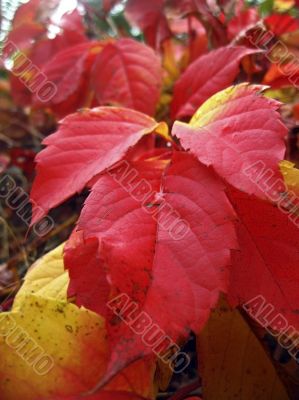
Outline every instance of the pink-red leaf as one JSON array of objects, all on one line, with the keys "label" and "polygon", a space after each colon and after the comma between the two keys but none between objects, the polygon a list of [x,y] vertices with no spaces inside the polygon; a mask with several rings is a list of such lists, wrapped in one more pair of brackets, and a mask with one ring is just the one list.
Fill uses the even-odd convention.
[{"label": "pink-red leaf", "polygon": [[218,93],[205,103],[197,112],[192,119],[189,125],[181,122],[175,122],[172,133],[179,138],[184,149],[189,150],[203,163],[208,166],[212,165],[219,176],[235,187],[250,194],[254,194],[262,198],[268,198],[265,194],[251,178],[247,173],[247,169],[261,160],[272,173],[273,179],[281,177],[277,163],[284,158],[285,150],[285,144],[284,140],[288,130],[282,123],[278,111],[279,103],[261,96],[261,86],[250,86],[246,84],[240,84]]},{"label": "pink-red leaf", "polygon": [[[92,42],[88,42],[71,47],[58,53],[43,66],[42,71],[50,82],[51,82],[56,86],[57,90],[56,94],[51,99],[46,102],[46,104],[59,103],[66,99],[75,92],[80,84],[85,68],[86,61],[91,48],[93,44]],[[36,98],[37,102],[43,102],[43,99]]]},{"label": "pink-red leaf", "polygon": [[41,72],[46,76],[48,81],[54,86],[55,90],[49,93],[47,90],[43,91],[38,91],[34,98],[34,103],[39,106],[47,106],[52,108],[59,117],[63,117],[85,106],[91,93],[90,80],[90,71],[97,53],[101,52],[107,42],[104,41],[100,42],[85,42],[60,51],[46,63],[42,67]]},{"label": "pink-red leaf", "polygon": [[151,118],[139,112],[123,108],[105,107],[101,107],[90,110],[84,110],[66,117],[61,123],[57,132],[47,137],[43,143],[48,146],[36,156],[37,167],[37,175],[31,193],[31,200],[33,204],[33,223],[41,218],[52,208],[56,206],[77,192],[81,191],[92,177],[109,167],[122,158],[130,147],[134,145],[145,135],[160,129],[162,133],[166,135],[167,129],[164,124],[159,124]]},{"label": "pink-red leaf", "polygon": [[[40,69],[46,64],[51,63],[51,59],[62,50],[66,51],[67,48],[88,41],[84,33],[84,28],[81,16],[76,9],[71,13],[63,16],[58,25],[60,29],[59,33],[55,37],[50,39],[47,35],[47,28],[44,20],[44,26],[36,15],[39,15],[38,9],[34,9],[41,6],[41,2],[30,1],[30,2],[20,7],[18,11],[27,5],[27,10],[24,16],[25,21],[22,16],[26,8],[22,12],[13,24],[13,28],[8,37],[7,43],[12,43],[20,50],[24,51],[32,64],[30,69],[27,63],[22,62],[16,63],[20,68],[31,70],[34,72],[28,72],[21,74],[20,70],[18,74],[11,74],[10,78],[12,93],[14,100],[18,105],[25,106],[32,103],[33,99],[32,93],[36,94],[38,86],[41,86],[41,78],[44,77],[44,81],[48,80],[52,83],[52,78],[56,81],[57,77],[49,77],[47,70],[45,75],[40,74]],[[49,11],[43,4],[43,14],[47,15]],[[59,63],[66,60],[58,60],[55,66],[59,71]],[[75,111],[70,105],[66,113]],[[61,73],[64,77],[65,70]],[[17,11],[16,17],[19,15]],[[20,75],[23,75],[20,80]],[[30,92],[29,88],[33,89]],[[36,17],[37,22],[34,21]]]},{"label": "pink-red leaf", "polygon": [[189,66],[176,83],[174,89],[174,95],[171,106],[171,111],[172,119],[178,119],[184,117],[193,115],[199,106],[207,100],[210,96],[232,84],[239,71],[239,65],[242,58],[246,56],[258,52],[255,50],[240,46],[234,47],[222,47],[207,54],[202,56],[196,60]]},{"label": "pink-red leaf", "polygon": [[150,115],[154,114],[159,99],[162,82],[162,71],[159,58],[152,49],[145,45],[131,39],[121,39],[116,42],[107,45],[100,55],[96,59],[93,71],[93,84],[97,99],[100,105],[116,105],[125,106]]}]

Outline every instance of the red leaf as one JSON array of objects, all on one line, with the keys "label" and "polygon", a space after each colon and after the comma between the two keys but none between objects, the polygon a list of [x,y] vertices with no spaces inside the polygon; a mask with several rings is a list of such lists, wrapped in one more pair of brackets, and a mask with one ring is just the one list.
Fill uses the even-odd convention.
[{"label": "red leaf", "polygon": [[266,194],[262,191],[246,172],[252,165],[262,160],[266,167],[272,171],[273,179],[281,177],[277,163],[284,158],[285,150],[285,138],[288,130],[282,123],[278,111],[279,103],[273,100],[264,97],[260,94],[262,87],[245,84],[239,84],[216,94],[200,108],[191,120],[190,125],[179,122],[174,123],[173,132],[181,141],[182,146],[196,155],[201,162],[208,166],[212,165],[219,176],[223,178],[233,186],[248,193],[267,198]]},{"label": "red leaf", "polygon": [[31,21],[35,20],[41,1],[39,0],[31,0],[26,3],[19,6],[16,11],[13,20],[13,27],[23,24],[25,22]]},{"label": "red leaf", "polygon": [[[20,6],[17,10],[14,17],[12,25],[12,29],[8,37],[8,41],[12,41],[15,45],[23,51],[34,47],[37,39],[46,39],[51,42],[53,39],[48,39],[47,35],[48,25],[52,23],[51,16],[59,4],[60,0],[43,1],[45,0],[32,0],[27,3]],[[56,27],[59,27],[61,31],[54,39],[54,40],[58,37],[68,36],[68,40],[73,44],[79,43],[87,40],[85,33],[85,28],[83,24],[82,17],[76,9],[71,12],[63,15],[58,24],[55,22]]]},{"label": "red leaf", "polygon": [[85,28],[83,22],[82,16],[79,13],[77,9],[74,9],[71,13],[67,13],[62,16],[59,22],[59,27],[65,31],[67,31],[71,32],[76,35],[82,35],[82,41],[84,41],[87,39],[85,35]]},{"label": "red leaf", "polygon": [[271,14],[273,15],[267,17],[264,21],[267,28],[277,36],[280,36],[284,34],[284,33],[288,33],[293,32],[299,29],[299,24],[297,20],[293,17],[288,14]]},{"label": "red leaf", "polygon": [[39,90],[34,98],[34,104],[45,107],[46,106],[52,107],[57,114],[62,117],[75,111],[76,110],[85,106],[89,93],[89,76],[92,65],[97,53],[101,51],[106,42],[85,42],[61,51],[52,58],[43,67],[41,71],[47,78],[55,88],[51,92]]},{"label": "red leaf", "polygon": [[[54,73],[62,67],[56,63],[56,57],[58,57],[58,63],[63,61],[64,65],[66,61],[62,55],[65,52],[72,62],[71,66],[73,67],[74,60],[72,58],[72,53],[76,51],[75,49],[81,49],[82,52],[85,46],[87,49],[91,43],[82,43],[82,41],[76,47],[76,36],[66,31],[52,39],[45,38],[39,40],[30,51],[30,59],[34,67],[38,67],[36,77],[32,77],[30,73],[29,74],[24,74],[24,79],[21,80],[19,76],[11,75],[10,80],[14,101],[18,104],[24,106],[29,105],[37,100],[28,88],[31,85],[36,88],[43,86],[39,82],[43,68],[51,69],[45,73],[47,81],[64,80],[65,79],[65,69],[58,78]],[[84,55],[77,60],[79,54],[76,54],[75,62],[77,61],[76,66],[78,66]],[[70,103],[68,113],[73,112],[77,108],[71,105]],[[33,90],[34,94],[38,93],[38,90]],[[74,85],[74,81],[72,81],[71,89]],[[60,115],[63,115],[60,108]],[[27,76],[27,85],[25,78]],[[25,64],[23,68],[27,68]],[[77,81],[75,85],[79,85]],[[45,107],[45,102],[42,103]],[[70,46],[74,46],[69,49]]]},{"label": "red leaf", "polygon": [[[57,92],[53,98],[46,103],[48,104],[55,103],[59,103],[68,98],[78,87],[81,81],[84,70],[87,57],[92,46],[92,42],[89,42],[70,47],[66,50],[63,50],[57,54],[48,62],[43,66],[42,71],[47,77],[49,81],[55,84],[57,88]],[[42,99],[38,99],[35,101],[42,101]]]},{"label": "red leaf", "polygon": [[[106,314],[106,307],[104,305],[110,293],[110,287],[106,278],[105,272],[101,267],[101,261],[99,255],[99,244],[97,239],[95,238],[84,240],[82,232],[74,231],[67,243],[64,249],[64,258],[65,268],[69,267],[70,285],[68,289],[68,296],[71,298],[76,297],[76,303],[79,307],[83,306],[103,316]],[[94,281],[94,276],[97,276],[97,282]],[[99,218],[98,223],[102,222]]]},{"label": "red leaf", "polygon": [[[230,249],[236,247],[233,219],[234,215],[224,192],[224,187],[211,170],[202,165],[192,156],[186,153],[175,153],[169,167],[168,161],[146,160],[129,163],[124,162],[118,167],[99,178],[86,202],[78,223],[78,229],[82,230],[86,238],[98,237],[101,245],[102,268],[106,268],[114,293],[126,293],[138,306],[140,312],[144,311],[155,324],[174,340],[186,335],[190,329],[197,331],[201,328],[209,316],[210,308],[216,304],[220,290],[225,291],[228,283],[226,266],[230,263]],[[113,351],[107,377],[111,376],[137,357],[152,351],[130,328],[113,314],[108,327]],[[99,225],[99,217],[105,214],[107,209],[112,211]],[[93,275],[94,286],[100,277]]]},{"label": "red leaf", "polygon": [[43,143],[48,146],[36,156],[37,167],[37,176],[33,185],[31,196],[33,207],[33,223],[43,217],[49,210],[74,194],[81,191],[92,177],[109,167],[123,157],[128,149],[140,140],[142,136],[157,130],[165,134],[166,127],[146,115],[127,109],[108,107],[101,107],[90,110],[84,110],[66,117],[62,122],[57,132],[47,137]]},{"label": "red leaf", "polygon": [[293,220],[285,213],[272,205],[240,192],[231,190],[229,197],[239,217],[237,228],[238,239],[240,246],[240,250],[233,253],[233,264],[231,272],[231,282],[229,292],[231,302],[235,305],[245,303],[259,296],[263,296],[265,300],[265,306],[272,304],[274,309],[268,316],[268,323],[276,315],[280,313],[287,319],[289,324],[294,324],[297,330],[299,326],[298,304],[299,300],[298,288],[299,278],[299,255],[298,250],[299,232],[298,227],[294,223],[298,217],[294,216]]},{"label": "red leaf", "polygon": [[[42,36],[46,32],[46,28],[41,24],[37,22],[31,21],[26,22],[14,28],[9,34],[7,39],[7,43],[12,43],[18,48],[23,51],[29,50],[32,46],[32,41]],[[5,52],[5,46],[4,49]]]},{"label": "red leaf", "polygon": [[[25,106],[30,105],[32,101],[32,91],[29,90],[31,83],[34,87],[43,86],[41,84],[31,82],[35,80],[34,76],[30,81],[30,76],[35,74],[38,82],[41,77],[39,69],[48,62],[59,52],[77,44],[88,41],[84,33],[84,28],[80,14],[75,9],[72,13],[64,15],[59,23],[60,33],[52,39],[48,39],[46,26],[44,20],[44,26],[39,22],[40,18],[38,18],[38,22],[34,22],[29,19],[32,13],[32,8],[35,3],[31,1],[17,9],[20,10],[25,6],[30,5],[31,14],[28,17],[28,21],[16,26],[9,34],[8,42],[13,42],[18,49],[25,51],[32,64],[33,72],[27,71],[20,80],[20,75],[11,74],[10,78],[12,93],[14,100],[18,105]],[[34,16],[32,16],[32,20],[38,16],[38,9],[33,8],[34,12]],[[28,66],[28,62],[20,66],[25,70]],[[74,108],[70,105],[67,112],[73,112]],[[41,5],[39,1],[35,6],[37,7]],[[42,11],[47,15],[48,9]],[[61,112],[60,115],[66,115]],[[43,20],[47,17],[43,16]]]},{"label": "red leaf", "polygon": [[143,31],[146,40],[148,44],[154,48],[159,48],[162,42],[167,38],[171,37],[171,33],[168,24],[167,19],[164,12],[164,0],[128,0],[125,11],[126,16],[130,22],[138,27]]},{"label": "red leaf", "polygon": [[263,83],[272,87],[273,88],[278,88],[290,86],[295,86],[297,89],[299,85],[298,79],[299,81],[299,75],[298,64],[295,62],[291,62],[284,64],[272,64],[263,79]]},{"label": "red leaf", "polygon": [[159,58],[150,48],[143,44],[131,39],[121,39],[116,42],[108,45],[97,58],[93,72],[93,85],[95,89],[97,99],[100,105],[111,104],[125,106],[148,114],[153,115],[159,100],[162,83],[162,72]]},{"label": "red leaf", "polygon": [[226,30],[223,23],[225,18],[223,12],[221,15],[220,9],[218,5],[216,0],[193,0],[194,6],[195,4],[196,9],[200,14],[200,18],[204,23],[208,31],[214,45],[216,47],[227,44]]},{"label": "red leaf", "polygon": [[234,47],[224,47],[220,48],[200,57],[189,66],[176,83],[174,89],[174,95],[171,106],[171,111],[172,119],[193,115],[197,108],[212,95],[232,84],[239,71],[239,64],[242,58],[246,56],[257,52],[257,50],[247,48],[240,46]]},{"label": "red leaf", "polygon": [[40,40],[36,43],[32,49],[30,56],[34,64],[40,67],[48,63],[60,52],[64,51],[68,51],[68,48],[72,48],[76,46],[82,46],[82,49],[88,45],[85,40],[80,40],[69,31],[64,31],[53,39],[44,38]]},{"label": "red leaf", "polygon": [[248,10],[242,11],[237,15],[230,20],[228,24],[227,30],[228,36],[229,39],[232,40],[238,36],[241,32],[245,32],[256,24],[260,18],[257,9],[253,8],[249,8]]}]

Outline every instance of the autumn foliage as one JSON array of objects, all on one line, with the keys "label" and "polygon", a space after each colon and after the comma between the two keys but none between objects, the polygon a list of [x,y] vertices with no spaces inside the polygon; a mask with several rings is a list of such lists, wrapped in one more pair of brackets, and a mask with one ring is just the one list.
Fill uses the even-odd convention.
[{"label": "autumn foliage", "polygon": [[[119,5],[119,1],[103,1],[101,6],[82,1],[79,7],[56,21],[53,16],[59,1],[31,0],[18,8],[2,50],[3,67],[7,69],[11,95],[15,104],[31,113],[43,113],[58,123],[55,129],[43,139],[43,148],[35,157],[36,174],[31,190],[32,226],[62,204],[80,193],[86,193],[84,204],[69,239],[36,262],[27,275],[10,311],[0,314],[0,396],[2,400],[75,399],[131,400],[154,399],[173,374],[181,372],[176,358],[192,332],[197,336],[197,353],[201,392],[184,393],[177,399],[201,395],[204,400],[297,399],[299,384],[293,385],[291,368],[283,373],[271,357],[271,351],[262,345],[265,329],[296,360],[299,326],[299,219],[298,212],[299,172],[293,162],[289,133],[298,121],[298,93],[299,65],[297,61],[299,33],[298,10],[294,2],[274,1],[271,9],[238,0],[207,1],[199,0],[128,0],[120,11],[127,28],[111,20]],[[53,359],[53,368],[45,375],[35,373],[7,342],[5,329],[12,321],[23,328]],[[107,23],[106,34],[91,30],[93,11]],[[49,81],[49,91],[38,89],[39,77],[33,66]],[[48,34],[54,25],[56,35]],[[25,57],[33,63],[26,67]]]}]

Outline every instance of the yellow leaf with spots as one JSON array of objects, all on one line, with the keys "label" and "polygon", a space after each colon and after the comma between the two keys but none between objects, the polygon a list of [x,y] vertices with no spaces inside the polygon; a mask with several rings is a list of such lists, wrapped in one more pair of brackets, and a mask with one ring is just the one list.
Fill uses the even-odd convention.
[{"label": "yellow leaf with spots", "polygon": [[226,303],[221,302],[220,306],[212,313],[208,322],[202,332],[198,337],[198,351],[200,363],[200,371],[203,381],[203,397],[209,400],[229,400],[233,399],[244,400],[288,400],[289,398],[285,389],[276,371],[264,349],[241,315],[239,311],[230,309]]},{"label": "yellow leaf with spots", "polygon": [[290,162],[286,160],[284,160],[280,162],[279,167],[284,179],[284,181],[289,191],[293,192],[297,197],[299,194],[299,169],[296,168],[294,163]]},{"label": "yellow leaf with spots", "polygon": [[14,310],[21,306],[22,300],[23,297],[29,294],[36,294],[46,298],[52,298],[62,300],[67,300],[67,289],[69,281],[68,272],[64,270],[63,258],[62,256],[64,244],[62,244],[36,261],[31,267],[25,278],[24,283],[14,302]]},{"label": "yellow leaf with spots", "polygon": [[[83,393],[92,390],[105,374],[110,356],[110,351],[104,319],[97,314],[68,302],[66,298],[66,289],[68,282],[68,277],[64,271],[62,255],[63,244],[37,261],[26,276],[24,284],[19,293],[11,312],[0,313],[0,386],[1,400],[39,400],[50,397],[71,396],[79,396]],[[156,368],[154,357],[148,357],[133,363],[114,378],[104,387],[103,391],[122,391],[132,393],[150,399],[155,397],[154,377]]]}]

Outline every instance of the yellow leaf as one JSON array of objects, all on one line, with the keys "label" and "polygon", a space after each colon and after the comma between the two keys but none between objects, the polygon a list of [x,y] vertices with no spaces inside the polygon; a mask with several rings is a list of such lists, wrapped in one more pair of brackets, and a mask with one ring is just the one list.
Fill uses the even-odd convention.
[{"label": "yellow leaf", "polygon": [[288,400],[289,398],[285,389],[277,374],[275,369],[262,346],[241,315],[238,310],[232,310],[223,302],[212,314],[206,326],[202,332],[198,337],[198,349],[200,364],[200,373],[203,379],[203,397],[209,400],[229,400],[233,399],[244,400]]},{"label": "yellow leaf", "polygon": [[274,89],[269,89],[264,92],[265,96],[270,98],[275,99],[283,103],[293,103],[296,97],[296,89],[293,87],[284,87],[286,88]]},{"label": "yellow leaf", "polygon": [[14,310],[20,307],[22,302],[23,297],[29,294],[36,294],[42,297],[63,300],[67,300],[67,288],[69,280],[68,272],[64,270],[63,259],[62,255],[64,244],[62,244],[42,257],[34,263],[27,274],[23,285],[21,289],[18,293],[14,302]]},{"label": "yellow leaf", "polygon": [[246,83],[242,83],[237,85],[228,87],[228,88],[221,91],[212,96],[200,106],[196,112],[193,116],[190,122],[190,126],[196,128],[200,128],[204,127],[214,120],[215,118],[227,105],[228,100],[233,99],[238,94],[239,90],[249,85]]},{"label": "yellow leaf", "polygon": [[[101,379],[106,371],[110,356],[110,351],[104,319],[97,314],[68,302],[66,298],[66,291],[68,283],[68,276],[64,270],[62,254],[63,244],[37,261],[26,276],[25,282],[18,295],[12,311],[0,314],[0,394],[1,400],[40,400],[49,396],[64,396],[79,395],[92,389]],[[138,395],[147,398],[154,398],[154,376],[156,368],[154,357],[148,357],[131,364],[105,386],[104,390],[122,391],[133,392]]]},{"label": "yellow leaf", "polygon": [[294,192],[298,197],[299,193],[299,169],[297,169],[293,163],[286,160],[284,160],[280,162],[279,167],[284,179],[284,181],[288,189],[288,190]]},{"label": "yellow leaf", "polygon": [[274,0],[274,11],[280,12],[284,12],[287,11],[293,7],[294,7],[295,3],[295,1],[293,0]]}]

